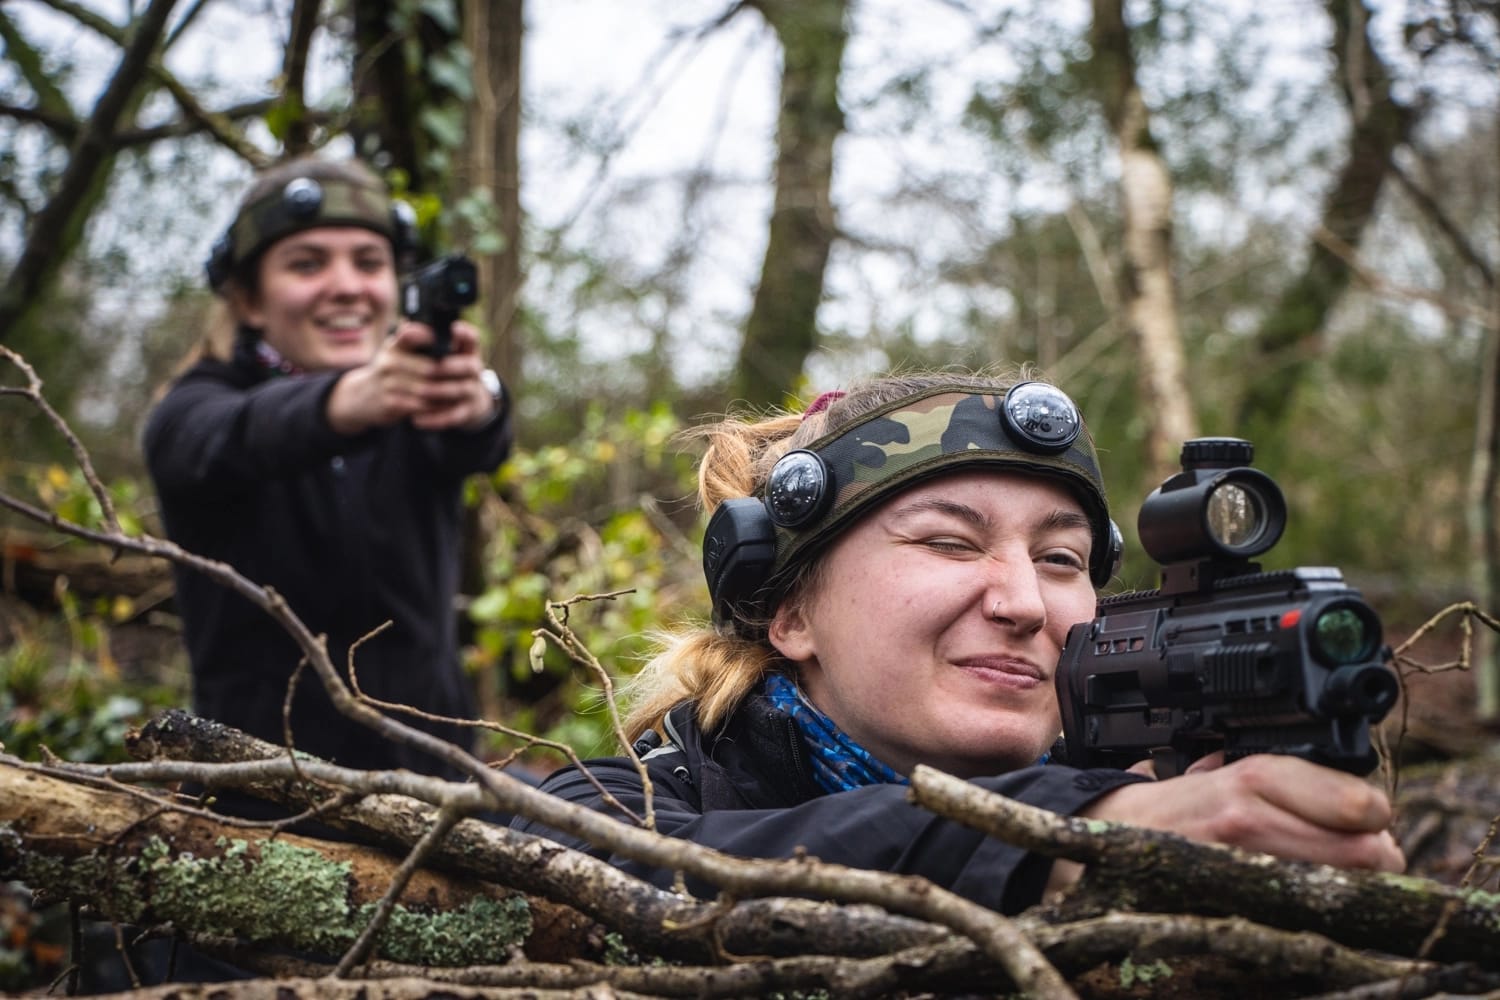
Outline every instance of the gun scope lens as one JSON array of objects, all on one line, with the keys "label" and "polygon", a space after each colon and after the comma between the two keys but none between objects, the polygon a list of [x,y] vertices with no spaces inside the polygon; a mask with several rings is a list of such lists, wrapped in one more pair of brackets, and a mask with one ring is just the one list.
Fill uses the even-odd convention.
[{"label": "gun scope lens", "polygon": [[1312,626],[1311,635],[1315,651],[1323,662],[1331,666],[1354,664],[1367,661],[1374,656],[1379,640],[1378,626],[1367,620],[1354,606],[1345,605],[1331,607],[1319,613]]},{"label": "gun scope lens", "polygon": [[1249,548],[1261,535],[1267,523],[1265,502],[1256,491],[1239,482],[1229,481],[1214,489],[1207,499],[1205,512],[1208,528],[1214,540],[1227,549],[1237,551]]}]

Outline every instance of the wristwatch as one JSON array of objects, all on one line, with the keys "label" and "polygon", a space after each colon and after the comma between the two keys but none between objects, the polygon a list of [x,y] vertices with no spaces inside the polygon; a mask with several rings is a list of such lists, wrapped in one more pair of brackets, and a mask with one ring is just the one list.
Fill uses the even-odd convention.
[{"label": "wristwatch", "polygon": [[489,393],[494,402],[494,408],[492,420],[499,420],[505,413],[507,402],[504,385],[497,372],[490,368],[486,368],[481,371],[479,378],[482,385]]}]

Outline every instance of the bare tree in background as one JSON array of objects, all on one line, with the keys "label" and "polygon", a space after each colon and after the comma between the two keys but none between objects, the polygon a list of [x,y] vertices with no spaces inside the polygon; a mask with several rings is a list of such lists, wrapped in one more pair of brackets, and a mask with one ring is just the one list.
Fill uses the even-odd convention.
[{"label": "bare tree in background", "polygon": [[[55,129],[67,129],[70,154],[59,183],[40,212],[32,220],[18,259],[0,290],[0,341],[15,331],[40,306],[66,260],[81,240],[85,223],[104,198],[120,145],[116,132],[133,123],[135,113],[158,83],[151,73],[175,0],[153,0],[126,28],[115,33],[121,44],[120,58],[109,81],[87,118],[74,117],[63,94],[49,84],[39,59],[27,59],[25,52],[15,53],[15,62],[29,71],[25,74],[48,112],[60,117]],[[11,49],[24,44],[4,13],[0,9],[0,36]]]},{"label": "bare tree in background", "polygon": [[522,347],[517,328],[522,280],[520,264],[521,233],[520,184],[521,73],[524,23],[523,0],[494,0],[467,5],[463,40],[473,59],[474,93],[470,110],[465,161],[459,165],[462,186],[470,192],[487,191],[496,212],[497,236],[504,243],[498,252],[475,255],[483,290],[483,324],[489,335],[485,357],[514,392],[521,384]]},{"label": "bare tree in background", "polygon": [[[1468,237],[1461,221],[1434,196],[1435,183],[1424,182],[1395,163],[1395,176],[1419,210],[1456,254],[1464,267],[1456,269],[1463,277],[1476,276],[1488,311],[1481,324],[1482,343],[1474,442],[1470,465],[1466,515],[1471,554],[1468,574],[1476,603],[1488,609],[1500,604],[1500,436],[1500,283],[1497,279],[1496,262],[1480,249],[1490,241]],[[1492,75],[1500,71],[1500,52],[1493,41],[1500,26],[1500,9],[1493,4],[1480,5],[1466,12],[1462,3],[1455,3],[1452,17],[1430,17],[1408,26],[1407,46],[1425,62],[1444,50],[1460,49]],[[1500,722],[1500,653],[1494,635],[1482,630],[1475,634],[1474,658],[1478,716],[1491,723]],[[1489,191],[1494,224],[1500,227],[1500,187]],[[1500,123],[1496,123],[1490,152],[1500,151]]]},{"label": "bare tree in background", "polygon": [[848,0],[756,0],[748,5],[758,9],[775,31],[783,51],[774,201],[765,255],[731,388],[732,396],[758,406],[779,402],[795,386],[805,360],[817,345],[816,315],[823,293],[825,270],[836,228],[831,192],[834,144],[845,126],[838,96],[839,77],[847,36]]},{"label": "bare tree in background", "polygon": [[1148,415],[1146,476],[1153,484],[1177,470],[1179,443],[1197,435],[1197,425],[1185,372],[1184,351],[1178,323],[1176,286],[1173,274],[1172,222],[1173,188],[1167,166],[1151,134],[1150,117],[1136,77],[1136,65],[1122,0],[1095,0],[1091,33],[1093,82],[1119,146],[1125,260],[1122,302],[1129,327],[1139,347],[1139,382],[1143,396],[1152,403],[1142,411]]},{"label": "bare tree in background", "polygon": [[[1391,174],[1393,153],[1409,136],[1417,118],[1413,110],[1396,101],[1387,68],[1370,38],[1370,12],[1361,0],[1327,0],[1325,6],[1335,28],[1332,50],[1336,63],[1336,83],[1348,106],[1351,118],[1347,157],[1324,201],[1321,228],[1341,245],[1357,250],[1374,217],[1381,192]],[[1236,424],[1254,436],[1274,436],[1295,392],[1321,347],[1326,318],[1350,282],[1351,272],[1344,259],[1330,248],[1327,241],[1314,237],[1303,275],[1287,289],[1260,325],[1257,335],[1257,362],[1246,373],[1247,381]]]}]

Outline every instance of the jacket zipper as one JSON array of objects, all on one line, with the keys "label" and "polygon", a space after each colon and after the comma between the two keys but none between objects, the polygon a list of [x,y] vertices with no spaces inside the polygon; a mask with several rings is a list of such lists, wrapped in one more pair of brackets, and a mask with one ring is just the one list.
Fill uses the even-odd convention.
[{"label": "jacket zipper", "polygon": [[790,747],[794,766],[799,776],[806,773],[805,763],[801,749],[800,734],[794,722],[789,717],[785,723],[788,731]]}]

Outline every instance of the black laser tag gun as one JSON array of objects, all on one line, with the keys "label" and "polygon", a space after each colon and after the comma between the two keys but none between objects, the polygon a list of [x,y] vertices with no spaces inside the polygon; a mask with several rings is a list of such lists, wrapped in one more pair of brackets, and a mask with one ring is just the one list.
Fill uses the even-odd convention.
[{"label": "black laser tag gun", "polygon": [[1377,615],[1334,567],[1307,567],[1263,573],[1253,559],[1273,546],[1285,528],[1286,506],[1280,489],[1268,475],[1249,467],[1254,446],[1237,438],[1199,438],[1183,444],[1181,469],[1143,502],[1138,523],[1142,547],[1163,568],[1161,588],[1101,599],[1095,620],[1071,628],[1056,676],[1068,764],[1078,767],[1126,767],[1150,756],[1160,778],[1178,774],[1197,758],[1222,748],[1228,760],[1263,752],[1290,754],[1361,776],[1371,773],[1379,761],[1371,743],[1371,726],[1384,718],[1397,699],[1398,686]]},{"label": "black laser tag gun", "polygon": [[452,326],[464,309],[478,300],[478,279],[477,268],[471,259],[461,254],[453,254],[440,258],[409,274],[403,282],[401,304],[403,314],[412,320],[426,324],[434,330],[434,344],[425,352],[440,359],[451,350]]}]

